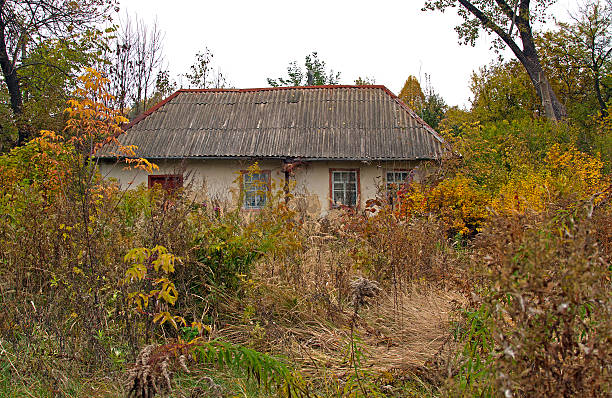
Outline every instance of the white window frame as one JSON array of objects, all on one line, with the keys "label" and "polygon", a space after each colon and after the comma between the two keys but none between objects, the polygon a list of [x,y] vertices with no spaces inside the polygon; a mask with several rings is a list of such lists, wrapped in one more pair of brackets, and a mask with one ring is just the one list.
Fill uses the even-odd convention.
[{"label": "white window frame", "polygon": [[271,173],[270,170],[264,170],[254,173],[244,170],[242,172],[242,196],[243,194],[242,208],[246,210],[262,210],[267,204],[270,191],[270,177]]},{"label": "white window frame", "polygon": [[[354,207],[355,208],[359,206],[360,200],[360,169],[330,169],[330,204],[331,208],[336,208],[342,206]],[[354,203],[344,203],[346,200],[349,193],[354,190]],[[340,193],[344,200],[338,202],[336,194]],[[348,181],[344,180],[341,176],[349,176]],[[350,177],[351,173],[354,176],[353,181],[350,181]],[[348,189],[351,184],[353,189]]]}]

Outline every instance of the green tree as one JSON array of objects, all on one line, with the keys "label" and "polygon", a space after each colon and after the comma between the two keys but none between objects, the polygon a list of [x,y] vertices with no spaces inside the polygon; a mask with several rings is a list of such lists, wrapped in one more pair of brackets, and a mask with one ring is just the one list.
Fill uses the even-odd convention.
[{"label": "green tree", "polygon": [[183,75],[188,79],[190,87],[193,87],[201,89],[214,88],[223,88],[227,86],[227,78],[221,73],[220,69],[215,67],[212,61],[214,56],[211,50],[205,47],[205,51],[196,53],[196,61],[190,67],[190,72]]},{"label": "green tree", "polygon": [[273,87],[286,86],[324,85],[334,85],[339,83],[340,76],[340,72],[335,72],[332,70],[327,71],[325,62],[319,59],[317,52],[313,52],[305,57],[304,70],[299,66],[296,61],[292,61],[287,68],[288,75],[286,78],[280,77],[276,79],[267,78],[268,84]]},{"label": "green tree", "polygon": [[424,95],[424,101],[422,107],[417,113],[425,122],[433,128],[437,129],[440,123],[443,118],[448,107],[441,95],[434,89],[431,83],[431,77],[429,74],[425,74],[425,83],[426,83]]},{"label": "green tree", "polygon": [[474,45],[481,31],[497,36],[496,45],[498,49],[507,45],[525,69],[539,97],[548,120],[558,121],[564,117],[567,112],[555,93],[542,66],[536,44],[532,28],[533,23],[544,19],[546,8],[557,0],[426,0],[423,10],[436,10],[444,11],[448,8],[457,8],[458,15],[463,19],[463,23],[455,28],[464,43]]},{"label": "green tree", "polygon": [[[24,85],[30,76],[47,72],[53,69],[61,74],[71,76],[74,72],[74,64],[67,65],[61,56],[44,56],[50,51],[55,54],[59,52],[65,54],[76,49],[75,38],[93,30],[97,24],[109,19],[109,12],[117,7],[117,0],[0,0],[0,67],[3,78],[1,84],[8,94],[10,111],[18,133],[16,142],[17,146],[23,143],[32,135],[34,130],[31,122],[24,113],[24,101],[29,100],[29,94],[24,91]],[[66,44],[73,49],[63,48]]]},{"label": "green tree", "polygon": [[495,122],[505,120],[509,121],[533,117],[539,110],[539,102],[535,92],[529,83],[529,78],[520,64],[516,60],[508,62],[498,62],[482,68],[477,72],[472,74],[470,87],[473,94],[472,105],[472,112],[475,118],[481,122]]},{"label": "green tree", "polygon": [[448,107],[441,95],[434,91],[427,94],[424,105],[419,115],[423,120],[433,128],[437,129],[440,122],[443,118]]}]

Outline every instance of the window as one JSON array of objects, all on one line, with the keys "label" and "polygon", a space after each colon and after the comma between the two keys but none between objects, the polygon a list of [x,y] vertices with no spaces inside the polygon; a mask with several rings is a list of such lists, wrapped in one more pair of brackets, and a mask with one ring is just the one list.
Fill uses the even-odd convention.
[{"label": "window", "polygon": [[350,170],[330,169],[330,177],[331,203],[332,207],[337,207],[343,205],[345,206],[356,207],[358,203],[359,193],[359,170]]},{"label": "window", "polygon": [[411,171],[407,170],[394,170],[392,171],[387,171],[386,176],[387,191],[396,191],[402,185],[411,182]]},{"label": "window", "polygon": [[409,183],[412,179],[412,172],[409,170],[392,170],[386,172],[386,180],[387,196],[390,204],[393,205],[394,204],[394,200],[397,195],[398,190],[405,184]]},{"label": "window", "polygon": [[183,187],[183,176],[179,174],[168,174],[164,175],[148,175],[148,187],[152,189],[155,184],[159,184],[164,189],[168,191],[172,191],[179,188]]},{"label": "window", "polygon": [[270,171],[262,171],[255,173],[250,173],[247,171],[242,171],[243,189],[244,198],[243,205],[243,209],[260,209],[265,207],[270,189]]}]

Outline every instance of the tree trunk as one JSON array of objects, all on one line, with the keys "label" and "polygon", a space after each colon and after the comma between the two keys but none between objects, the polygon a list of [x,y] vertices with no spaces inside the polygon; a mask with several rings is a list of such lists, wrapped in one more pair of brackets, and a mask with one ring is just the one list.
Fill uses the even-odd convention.
[{"label": "tree trunk", "polygon": [[533,34],[529,18],[529,0],[522,0],[519,6],[520,10],[516,20],[516,24],[523,47],[522,51],[516,46],[511,48],[519,60],[526,70],[532,82],[541,101],[546,117],[553,122],[557,122],[565,118],[566,114],[565,106],[559,101],[546,76],[543,70],[536,46],[534,41]]},{"label": "tree trunk", "polygon": [[5,28],[5,24],[0,13],[0,68],[2,71],[5,83],[6,83],[10,98],[10,105],[17,122],[18,132],[17,146],[23,144],[29,137],[29,132],[25,125],[22,123],[23,105],[23,100],[20,85],[20,80],[16,69],[10,59],[6,47]]},{"label": "tree trunk", "polygon": [[593,69],[594,81],[594,87],[597,99],[601,110],[604,115],[608,114],[607,113],[607,109],[606,102],[603,98],[600,87],[600,83],[599,72],[598,68]]},{"label": "tree trunk", "polygon": [[566,111],[565,107],[558,99],[544,72],[538,59],[534,60],[525,59],[525,62],[522,58],[524,57],[519,57],[519,59],[525,68],[536,91],[541,101],[544,112],[548,119],[555,122],[559,121],[566,117]]},{"label": "tree trunk", "polygon": [[509,47],[526,70],[542,103],[546,117],[553,122],[559,121],[567,115],[564,105],[559,101],[543,71],[534,40],[530,20],[530,0],[518,0],[516,4],[518,8],[518,13],[504,1],[498,0],[496,2],[506,16],[513,21],[511,26],[516,25],[522,44],[522,50],[511,35],[511,29],[507,32],[499,26],[469,0],[457,0],[461,5],[479,20],[484,28],[496,33],[503,42]]}]

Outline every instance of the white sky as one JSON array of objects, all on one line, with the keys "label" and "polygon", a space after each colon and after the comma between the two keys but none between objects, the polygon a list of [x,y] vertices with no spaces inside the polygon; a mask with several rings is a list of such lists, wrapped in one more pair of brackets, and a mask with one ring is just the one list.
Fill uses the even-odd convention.
[{"label": "white sky", "polygon": [[[121,14],[128,12],[151,24],[156,17],[161,30],[165,32],[164,52],[168,67],[174,76],[188,71],[195,58],[195,54],[206,46],[214,53],[214,61],[235,88],[268,87],[266,77],[276,78],[285,75],[288,62],[295,60],[303,66],[304,56],[315,50],[330,69],[341,72],[341,84],[353,84],[356,78],[368,76],[398,94],[409,74],[419,77],[423,83],[425,74],[430,75],[432,85],[450,105],[468,106],[470,94],[469,83],[472,72],[495,58],[486,39],[479,40],[476,47],[460,46],[454,27],[460,19],[451,8],[445,13],[420,11],[425,0],[368,0],[308,0],[299,2],[275,0],[248,1],[244,0],[121,0]],[[568,4],[575,4],[577,0],[560,0],[553,11],[556,18],[566,19]]]}]

